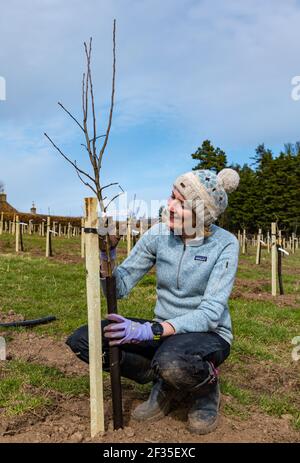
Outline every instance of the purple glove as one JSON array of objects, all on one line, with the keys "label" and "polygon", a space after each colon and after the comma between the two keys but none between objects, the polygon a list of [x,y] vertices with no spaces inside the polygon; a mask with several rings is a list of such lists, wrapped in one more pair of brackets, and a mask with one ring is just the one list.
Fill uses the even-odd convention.
[{"label": "purple glove", "polygon": [[104,336],[109,339],[109,345],[112,346],[128,343],[137,343],[145,341],[153,340],[154,336],[152,331],[150,322],[141,323],[132,321],[121,316],[117,314],[108,314],[107,319],[116,323],[111,323],[104,328]]}]

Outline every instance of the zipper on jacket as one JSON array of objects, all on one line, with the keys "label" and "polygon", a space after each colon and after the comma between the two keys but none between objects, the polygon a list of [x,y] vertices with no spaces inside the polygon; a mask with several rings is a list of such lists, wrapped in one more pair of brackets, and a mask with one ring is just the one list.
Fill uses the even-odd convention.
[{"label": "zipper on jacket", "polygon": [[186,248],[186,244],[184,243],[182,254],[180,259],[178,268],[177,277],[177,289],[179,289],[179,278],[180,270],[183,258]]}]

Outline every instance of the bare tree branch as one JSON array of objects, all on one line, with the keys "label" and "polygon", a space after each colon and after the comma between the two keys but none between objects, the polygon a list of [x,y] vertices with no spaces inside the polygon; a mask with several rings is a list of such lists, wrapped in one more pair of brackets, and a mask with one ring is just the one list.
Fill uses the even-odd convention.
[{"label": "bare tree branch", "polygon": [[60,149],[45,132],[44,134],[46,137],[57,150],[76,170],[87,177],[93,182],[95,183],[95,180],[88,174],[80,169],[76,164],[76,161],[75,163],[68,158]]},{"label": "bare tree branch", "polygon": [[105,213],[107,209],[112,202],[118,197],[124,193],[120,193],[118,194],[112,198],[109,202],[105,207]]},{"label": "bare tree branch", "polygon": [[93,167],[95,176],[95,185],[99,184],[99,173],[97,169],[97,156],[94,151],[91,147],[90,140],[87,123],[88,113],[88,96],[89,84],[91,73],[90,67],[91,47],[91,38],[88,51],[86,42],[84,42],[84,45],[87,62],[87,70],[85,82],[84,99],[84,115],[83,124],[86,141],[86,145],[88,153],[89,153],[90,161]]},{"label": "bare tree branch", "polygon": [[114,185],[117,185],[118,183],[119,182],[114,182],[112,183],[111,183],[107,185],[105,185],[105,186],[100,188],[101,193],[104,189]]},{"label": "bare tree branch", "polygon": [[[85,86],[85,111],[86,109],[85,117],[85,121],[84,119],[85,124],[87,123],[88,115],[88,97],[89,79],[89,74],[87,71],[86,75]],[[88,61],[87,66],[88,68],[89,64],[89,56],[87,60]],[[84,46],[86,49],[86,44],[84,41]]]},{"label": "bare tree branch", "polygon": [[73,119],[78,125],[80,127],[83,132],[84,130],[84,128],[82,126],[74,116],[61,104],[63,103],[58,102],[58,105]]},{"label": "bare tree branch", "polygon": [[[85,147],[88,152],[88,149],[86,145],[86,144],[81,143],[81,146]],[[105,135],[99,135],[101,136],[97,136],[96,139],[97,141],[98,138],[105,137]],[[89,141],[91,142],[95,139],[91,139]]]},{"label": "bare tree branch", "polygon": [[102,137],[105,137],[107,135],[103,134],[105,135],[101,135],[97,136],[94,140],[94,138],[90,139],[90,142],[93,142],[91,141],[96,140]]},{"label": "bare tree branch", "polygon": [[77,166],[76,161],[74,162],[75,166],[76,172],[79,178],[82,182],[83,183],[91,189],[98,197],[97,192],[89,183],[84,181],[80,175],[78,170],[79,170]]},{"label": "bare tree branch", "polygon": [[86,116],[85,115],[86,112],[85,107],[85,90],[84,86],[85,78],[85,73],[83,73],[82,86],[82,108],[83,114],[83,118],[84,120]]},{"label": "bare tree branch", "polygon": [[113,31],[113,68],[112,85],[111,102],[109,120],[108,125],[104,142],[99,154],[98,161],[98,168],[100,171],[101,167],[103,154],[105,150],[108,141],[112,120],[113,110],[114,104],[115,82],[115,71],[116,65],[115,67],[116,60],[115,47],[116,49],[115,42],[115,38],[116,20],[114,20]]},{"label": "bare tree branch", "polygon": [[[86,60],[86,69],[82,77],[82,103],[83,123],[79,122],[75,116],[60,102],[58,102],[59,106],[70,116],[83,132],[85,137],[85,143],[80,143],[86,150],[93,168],[93,173],[91,176],[78,167],[76,161],[74,162],[67,156],[60,149],[45,132],[45,135],[58,152],[63,156],[65,160],[71,164],[75,169],[79,179],[95,193],[98,199],[102,211],[105,212],[108,206],[104,206],[104,200],[102,196],[103,190],[113,185],[118,185],[118,183],[114,182],[101,188],[100,174],[103,155],[107,145],[111,128],[114,105],[116,64],[116,19],[113,22],[113,54],[112,77],[112,84],[109,117],[105,134],[97,136],[97,124],[95,102],[91,67],[92,37],[88,43],[84,42],[84,48]],[[92,138],[89,132],[88,122],[89,112],[89,104],[92,117],[92,129],[93,133]],[[97,155],[97,150],[96,141],[103,137],[104,139],[103,144]],[[117,198],[121,194],[118,194],[110,201],[108,205]],[[87,177],[88,181],[81,177]],[[119,186],[122,191],[124,190]]]},{"label": "bare tree branch", "polygon": [[97,158],[96,147],[96,141],[97,137],[96,128],[96,122],[95,109],[94,100],[93,87],[91,71],[90,62],[91,53],[92,45],[92,38],[90,38],[89,49],[89,53],[87,53],[87,48],[85,44],[85,49],[88,60],[88,72],[90,84],[90,94],[92,106],[93,126],[93,140],[92,138],[93,144],[93,155],[96,163]]}]

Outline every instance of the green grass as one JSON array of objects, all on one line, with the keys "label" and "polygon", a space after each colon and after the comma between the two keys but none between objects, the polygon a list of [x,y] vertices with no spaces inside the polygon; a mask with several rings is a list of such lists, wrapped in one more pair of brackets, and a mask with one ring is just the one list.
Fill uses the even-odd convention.
[{"label": "green grass", "polygon": [[[4,312],[13,310],[29,319],[54,314],[58,319],[55,323],[35,328],[35,332],[60,338],[64,338],[79,326],[87,322],[87,312],[84,262],[80,258],[80,238],[58,238],[54,240],[53,247],[56,256],[50,259],[43,258],[45,239],[37,236],[25,236],[24,241],[26,252],[16,256],[14,252],[14,238],[4,233],[0,238],[0,310]],[[233,399],[224,406],[224,413],[246,419],[251,415],[251,407],[256,406],[264,413],[277,416],[288,413],[293,415],[295,428],[300,429],[299,400],[288,390],[279,396],[259,393],[252,384],[241,384],[240,376],[246,373],[248,367],[253,368],[263,362],[271,362],[274,367],[278,366],[297,371],[298,364],[292,362],[291,355],[293,347],[291,340],[300,334],[300,308],[281,308],[276,305],[276,298],[270,301],[250,300],[241,298],[229,300],[234,330],[234,342],[230,356],[226,364],[233,367],[235,373],[222,377],[222,392]],[[47,391],[70,395],[88,394],[88,377],[68,377],[56,369],[45,366],[13,360],[0,367],[0,409],[4,408],[8,414],[21,414],[51,404],[52,397]],[[156,297],[155,285],[156,281],[155,274],[151,273],[146,275],[132,291],[128,297],[118,301],[119,312],[126,316],[135,316],[143,318],[152,318]],[[241,253],[237,277],[260,285],[260,280],[264,280],[260,290],[270,292],[270,255],[263,251],[261,266],[255,265],[255,248],[249,248],[249,254],[244,257]],[[299,279],[300,249],[283,260],[283,281],[286,294],[299,295]],[[149,391],[149,385],[140,386],[130,382],[131,386],[138,394]],[[119,263],[126,253],[126,243],[120,242]],[[74,256],[73,262],[63,260],[64,255]],[[105,302],[102,296],[102,313],[105,317]],[[9,330],[6,336],[11,336],[14,330]]]},{"label": "green grass", "polygon": [[[63,236],[59,237],[55,236],[57,237],[52,238],[52,248],[54,256],[61,256],[65,254],[72,256],[80,256],[81,252],[80,237],[72,237],[69,239]],[[31,235],[23,234],[24,254],[29,254],[34,253],[34,255],[40,254],[41,255],[45,255],[46,249],[46,238],[35,235]],[[15,236],[7,233],[5,233],[0,236],[1,245],[1,249],[0,247],[2,253],[15,253]]]},{"label": "green grass", "polygon": [[221,390],[223,394],[229,395],[237,400],[240,404],[245,405],[249,405],[254,402],[253,401],[253,400],[250,393],[249,392],[238,387],[231,382],[225,379],[221,379]]},{"label": "green grass", "polygon": [[298,406],[293,403],[293,398],[288,395],[283,397],[279,397],[274,394],[272,395],[261,395],[259,398],[259,404],[262,410],[268,414],[273,416],[280,417],[285,414],[289,414],[293,416],[293,424],[295,429],[300,430],[300,411]]},{"label": "green grass", "polygon": [[52,314],[58,317],[58,322],[46,327],[38,328],[38,331],[53,334],[62,334],[72,330],[79,324],[86,322],[85,270],[82,264],[72,264],[68,265],[44,258],[21,257],[10,256],[2,257],[0,261],[0,291],[1,295],[0,306],[3,311],[13,310],[29,318],[36,318]]},{"label": "green grass", "polygon": [[74,377],[66,376],[58,370],[52,367],[19,361],[6,362],[1,368],[0,373],[0,408],[5,408],[6,414],[10,416],[22,414],[33,409],[52,404],[53,400],[48,394],[50,392],[56,392],[68,396],[77,396],[80,394],[88,394],[89,388],[89,381],[87,376]]}]

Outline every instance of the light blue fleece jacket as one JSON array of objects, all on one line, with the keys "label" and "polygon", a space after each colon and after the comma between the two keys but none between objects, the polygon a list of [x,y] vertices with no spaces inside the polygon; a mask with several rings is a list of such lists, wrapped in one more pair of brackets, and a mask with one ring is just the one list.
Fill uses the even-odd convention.
[{"label": "light blue fleece jacket", "polygon": [[238,265],[239,251],[239,243],[235,236],[222,228],[212,224],[210,228],[212,234],[208,238],[191,240],[186,245],[179,236],[170,231],[164,223],[159,223],[150,228],[138,241],[127,258],[113,272],[116,278],[117,298],[122,298],[127,295],[143,276],[155,265],[157,277],[157,299],[154,311],[155,315],[154,320],[170,322],[175,329],[175,333],[200,332],[212,331],[217,333],[230,344],[232,340],[232,327],[228,304],[228,300],[231,293]]}]

